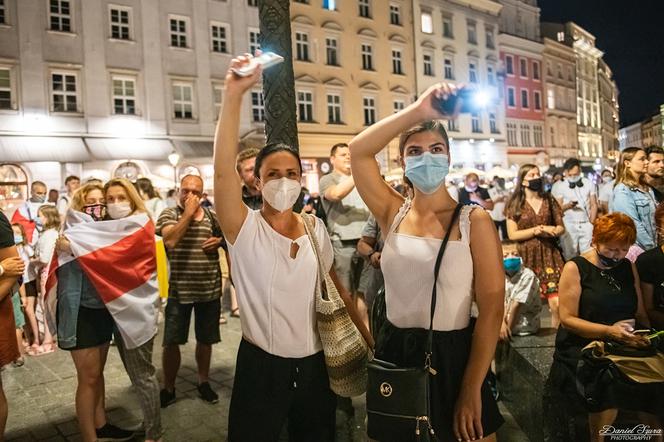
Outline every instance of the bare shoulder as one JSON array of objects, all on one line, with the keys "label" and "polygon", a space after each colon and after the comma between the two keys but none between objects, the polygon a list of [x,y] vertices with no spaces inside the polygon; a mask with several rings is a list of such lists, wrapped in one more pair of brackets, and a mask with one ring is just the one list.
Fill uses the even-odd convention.
[{"label": "bare shoulder", "polygon": [[484,210],[482,207],[478,206],[470,209],[470,213],[469,217],[472,223],[475,224],[477,223],[482,224],[487,223],[493,226],[493,221],[488,211]]}]

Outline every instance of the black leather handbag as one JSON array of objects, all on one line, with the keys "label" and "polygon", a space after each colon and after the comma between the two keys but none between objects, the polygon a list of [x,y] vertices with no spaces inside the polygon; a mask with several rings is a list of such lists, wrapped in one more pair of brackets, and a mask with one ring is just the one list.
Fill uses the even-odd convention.
[{"label": "black leather handbag", "polygon": [[430,375],[436,375],[436,371],[431,366],[431,361],[433,346],[433,323],[437,293],[436,285],[443,256],[454,224],[459,215],[462,205],[458,204],[455,210],[442,243],[435,263],[430,316],[430,324],[428,332],[426,352],[423,356],[423,365],[419,367],[400,367],[393,363],[373,358],[368,364],[368,382],[366,398],[367,414],[367,434],[372,439],[382,441],[437,440],[430,419]]}]

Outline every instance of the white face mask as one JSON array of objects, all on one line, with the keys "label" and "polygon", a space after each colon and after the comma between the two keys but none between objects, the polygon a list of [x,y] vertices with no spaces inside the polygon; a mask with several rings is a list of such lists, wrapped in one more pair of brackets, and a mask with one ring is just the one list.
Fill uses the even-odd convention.
[{"label": "white face mask", "polygon": [[263,185],[262,195],[266,202],[277,211],[282,212],[292,208],[301,193],[301,186],[299,182],[285,177],[283,178],[269,181]]},{"label": "white face mask", "polygon": [[129,216],[132,212],[131,206],[129,202],[121,202],[119,203],[112,203],[107,205],[106,209],[109,216],[113,219],[120,219]]}]

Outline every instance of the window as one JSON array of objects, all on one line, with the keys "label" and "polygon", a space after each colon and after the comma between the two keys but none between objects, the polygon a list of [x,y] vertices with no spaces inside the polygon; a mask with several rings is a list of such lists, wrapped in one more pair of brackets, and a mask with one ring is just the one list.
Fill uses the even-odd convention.
[{"label": "window", "polygon": [[78,112],[78,99],[77,76],[75,73],[67,72],[51,72],[51,79],[52,105],[52,112]]},{"label": "window", "polygon": [[212,51],[218,53],[230,53],[228,41],[230,34],[228,29],[228,25],[216,23],[211,25],[211,29]]},{"label": "window", "polygon": [[534,109],[536,110],[540,110],[542,109],[541,102],[541,93],[538,91],[534,91]]},{"label": "window", "polygon": [[401,50],[396,49],[392,49],[392,63],[393,73],[396,74],[402,74],[404,73],[402,67],[402,54]]},{"label": "window", "polygon": [[333,37],[326,37],[326,61],[327,65],[334,66],[339,66],[338,57],[338,42],[337,38]]},{"label": "window", "polygon": [[300,61],[310,61],[309,54],[309,37],[307,33],[301,32],[296,32],[296,59]]},{"label": "window", "polygon": [[521,107],[525,109],[529,108],[528,97],[528,90],[521,90]]},{"label": "window", "polygon": [[71,32],[71,6],[69,0],[49,0],[49,16],[50,30],[64,32]]},{"label": "window", "polygon": [[550,145],[552,146],[556,146],[555,139],[555,130],[553,126],[551,126],[550,129]]},{"label": "window", "polygon": [[433,71],[432,56],[431,54],[423,54],[423,63],[424,75],[428,76],[432,76],[434,75]]},{"label": "window", "polygon": [[265,113],[263,97],[262,91],[252,91],[251,96],[251,102],[252,122],[263,122],[265,118]]},{"label": "window", "polygon": [[574,79],[573,68],[570,66],[568,66],[568,79],[569,81],[573,81]]},{"label": "window", "polygon": [[253,55],[254,54],[255,54],[257,50],[260,50],[260,33],[258,30],[254,29],[250,29],[249,32],[249,53]]},{"label": "window", "polygon": [[336,9],[336,0],[323,0],[322,2],[322,6],[323,8],[328,10],[335,11]]},{"label": "window", "polygon": [[533,79],[536,80],[540,80],[540,63],[538,62],[533,62],[532,69],[533,67]]},{"label": "window", "polygon": [[530,138],[530,126],[527,124],[521,124],[520,126],[521,138],[521,145],[525,147],[527,147],[531,145]]},{"label": "window", "polygon": [[443,36],[447,38],[454,38],[453,33],[453,17],[450,15],[444,14],[443,17]]},{"label": "window", "polygon": [[542,127],[540,126],[536,126],[533,128],[533,132],[534,144],[537,147],[542,147],[543,145],[543,134]]},{"label": "window", "polygon": [[370,0],[358,0],[359,14],[360,17],[369,18],[371,18],[370,4]]},{"label": "window", "polygon": [[391,4],[390,7],[390,24],[395,25],[401,25],[401,18],[400,9],[399,5]]},{"label": "window", "polygon": [[394,100],[393,103],[393,109],[394,113],[396,113],[404,109],[405,107],[405,102],[406,101],[398,99],[400,100]]},{"label": "window", "polygon": [[452,132],[456,132],[460,130],[459,129],[458,119],[452,119],[448,120],[448,130]]},{"label": "window", "polygon": [[489,120],[489,124],[491,133],[495,134],[499,133],[498,127],[497,124],[496,113],[494,112],[489,112],[488,116]]},{"label": "window", "polygon": [[513,146],[514,146],[518,145],[517,136],[517,129],[516,124],[512,123],[507,123],[506,126],[507,129],[507,133],[508,145]]},{"label": "window", "polygon": [[559,63],[557,65],[557,76],[559,79],[563,79],[563,70],[562,65],[563,64]]},{"label": "window", "polygon": [[496,84],[495,74],[494,67],[490,65],[490,66],[487,67],[487,81],[489,85],[495,86]]},{"label": "window", "polygon": [[547,108],[550,109],[555,109],[555,91],[553,87],[549,86],[547,89]]},{"label": "window", "polygon": [[468,43],[475,44],[477,44],[477,37],[476,22],[471,20],[467,20]]},{"label": "window", "polygon": [[341,109],[342,111],[341,100],[341,95],[334,93],[327,93],[327,100],[328,122],[330,124],[342,124]]},{"label": "window", "polygon": [[371,97],[363,97],[363,105],[364,121],[364,125],[367,126],[374,124],[376,120],[375,98]]},{"label": "window", "polygon": [[444,78],[447,79],[452,80],[454,79],[453,62],[451,57],[445,57],[444,62]]},{"label": "window", "polygon": [[6,6],[5,1],[7,0],[0,0],[0,24],[7,24],[6,11]]},{"label": "window", "polygon": [[117,115],[136,115],[136,94],[135,87],[136,83],[135,78],[114,76],[112,77],[113,95],[112,93],[113,106],[113,113]]},{"label": "window", "polygon": [[172,86],[173,94],[173,103],[174,119],[193,119],[193,84],[186,82],[174,82]]},{"label": "window", "polygon": [[494,28],[492,27],[487,27],[486,30],[486,47],[490,49],[495,49],[494,32]]},{"label": "window", "polygon": [[515,90],[513,87],[508,87],[507,90],[507,101],[508,107],[514,108],[516,107]]},{"label": "window", "polygon": [[313,96],[312,92],[308,91],[298,91],[297,94],[298,118],[300,122],[313,122]]},{"label": "window", "polygon": [[121,40],[131,40],[131,8],[116,6],[110,6],[110,32],[111,38]]},{"label": "window", "polygon": [[476,62],[469,62],[469,81],[472,83],[478,83],[477,67]]},{"label": "window", "polygon": [[170,35],[171,47],[187,48],[187,39],[188,35],[187,30],[187,23],[188,19],[183,17],[171,17],[170,20]]},{"label": "window", "polygon": [[11,83],[10,70],[5,68],[0,68],[0,109],[5,109],[5,110],[13,108],[12,101],[12,92]]},{"label": "window", "polygon": [[11,164],[0,164],[0,194],[5,196],[0,203],[0,210],[9,213],[19,206],[23,204],[28,197],[28,178],[26,173],[19,165]]},{"label": "window", "polygon": [[214,107],[215,111],[214,116],[215,114],[215,119],[219,119],[222,104],[223,92],[223,85],[219,84],[214,84],[213,87]]},{"label": "window", "polygon": [[249,6],[254,7],[258,7],[258,0],[247,0],[248,7]]},{"label": "window", "polygon": [[371,44],[364,43],[361,45],[362,67],[363,70],[373,70],[373,65],[372,48]]},{"label": "window", "polygon": [[422,12],[421,17],[421,29],[423,33],[427,33],[429,34],[433,33],[433,25],[432,16],[430,12]]},{"label": "window", "polygon": [[514,75],[513,58],[512,56],[507,56],[505,57],[506,69],[506,74],[509,75]]},{"label": "window", "polygon": [[479,112],[474,112],[472,113],[471,114],[471,120],[472,132],[475,133],[482,133],[480,116]]},{"label": "window", "polygon": [[523,58],[521,58],[519,59],[520,65],[520,75],[521,77],[526,78],[528,77],[527,60]]}]

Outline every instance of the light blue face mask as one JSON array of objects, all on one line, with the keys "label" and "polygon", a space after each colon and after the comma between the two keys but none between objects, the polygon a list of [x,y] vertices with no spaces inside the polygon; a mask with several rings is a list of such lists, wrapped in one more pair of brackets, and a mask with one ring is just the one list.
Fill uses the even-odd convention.
[{"label": "light blue face mask", "polygon": [[449,157],[445,154],[432,154],[429,152],[425,152],[417,156],[410,156],[405,158],[405,175],[417,189],[426,194],[431,194],[438,190],[443,183],[449,171]]}]

